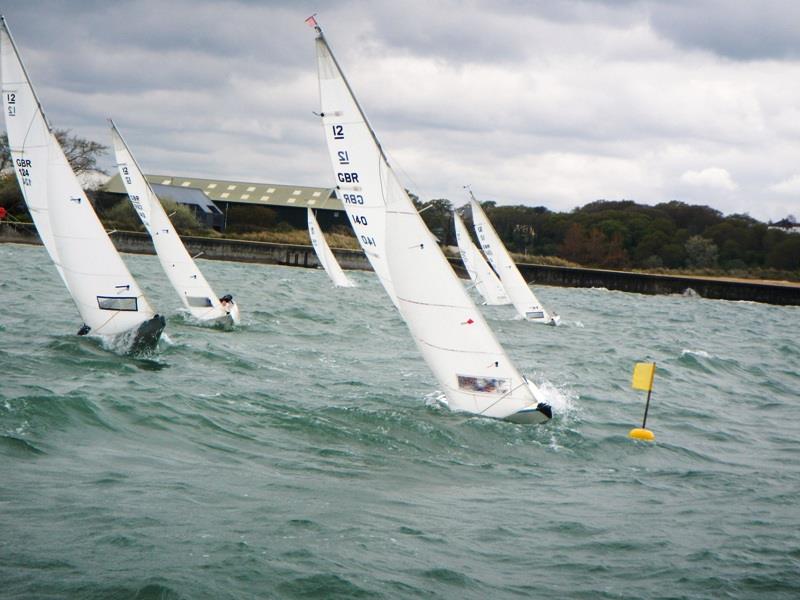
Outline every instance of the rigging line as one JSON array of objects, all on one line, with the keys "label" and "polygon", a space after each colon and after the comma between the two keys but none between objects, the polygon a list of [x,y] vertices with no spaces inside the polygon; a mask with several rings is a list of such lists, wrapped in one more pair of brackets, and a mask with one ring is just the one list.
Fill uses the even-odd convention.
[{"label": "rigging line", "polygon": [[[488,406],[478,414],[483,415],[487,411],[513,393],[526,385],[526,381],[523,375],[523,382],[499,398],[494,402]],[[536,402],[536,397],[532,399]]]},{"label": "rigging line", "polygon": [[[389,158],[390,159],[395,168],[412,184],[417,191],[417,195],[419,199],[426,197],[430,197],[430,194],[419,185],[403,167],[401,163],[391,154],[387,151],[385,151],[387,158],[387,163]],[[403,186],[405,190],[407,186]]]}]

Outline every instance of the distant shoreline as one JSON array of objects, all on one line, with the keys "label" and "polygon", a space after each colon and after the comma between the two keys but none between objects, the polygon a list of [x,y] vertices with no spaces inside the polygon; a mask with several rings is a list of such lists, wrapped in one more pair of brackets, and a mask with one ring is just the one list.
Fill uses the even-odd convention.
[{"label": "distant shoreline", "polygon": [[[517,263],[523,277],[533,285],[548,285],[562,287],[592,287],[650,295],[695,293],[703,298],[758,302],[771,304],[800,306],[800,284],[786,281],[756,280],[727,277],[658,274]],[[320,266],[312,246],[305,245],[194,236],[181,236],[190,253],[208,259],[315,268]],[[119,251],[139,254],[155,254],[149,235],[145,233],[116,231],[111,237]],[[33,224],[0,224],[0,243],[41,244]],[[361,250],[332,249],[343,269],[360,270],[372,270],[368,260]],[[459,258],[448,258],[456,271],[461,277],[467,277]]]}]

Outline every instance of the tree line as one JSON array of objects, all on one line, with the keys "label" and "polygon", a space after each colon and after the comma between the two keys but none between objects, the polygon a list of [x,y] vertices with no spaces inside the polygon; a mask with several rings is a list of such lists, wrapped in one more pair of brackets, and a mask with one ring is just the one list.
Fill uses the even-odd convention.
[{"label": "tree line", "polygon": [[[675,200],[651,206],[628,200],[612,201],[598,200],[567,212],[554,212],[543,206],[499,206],[493,201],[482,202],[483,208],[510,252],[531,257],[558,257],[583,266],[614,269],[716,270],[746,274],[768,270],[779,271],[786,277],[800,280],[800,234],[759,221],[745,214],[724,215],[718,210],[703,205],[692,205]],[[424,221],[444,245],[455,245],[451,202],[446,199],[435,199],[425,202],[410,194]],[[98,158],[108,150],[106,146],[72,135],[66,130],[54,131],[76,173],[96,169]],[[0,204],[10,214],[25,218],[27,212],[11,166],[7,134],[0,135]],[[269,218],[249,224],[253,227],[284,232],[291,227],[276,211],[269,209]],[[127,202],[116,208],[120,222],[124,215],[134,221],[135,217]],[[253,207],[247,207],[242,219],[254,218]],[[796,224],[792,215],[779,222],[783,225]],[[463,218],[471,227],[471,215],[467,208]]]},{"label": "tree line", "polygon": [[[705,206],[672,201],[651,206],[628,200],[615,201],[597,200],[568,212],[554,212],[542,206],[499,206],[493,201],[482,202],[482,207],[510,252],[532,256],[557,256],[587,267],[615,269],[704,269],[730,271],[771,269],[785,271],[800,271],[800,227],[795,233],[759,221],[745,214],[724,215],[718,210]],[[428,227],[445,244],[455,244],[451,221],[452,205],[446,198],[423,202],[414,199]],[[463,218],[471,225],[471,215],[467,207]],[[791,224],[795,219],[789,215],[781,224]]]}]

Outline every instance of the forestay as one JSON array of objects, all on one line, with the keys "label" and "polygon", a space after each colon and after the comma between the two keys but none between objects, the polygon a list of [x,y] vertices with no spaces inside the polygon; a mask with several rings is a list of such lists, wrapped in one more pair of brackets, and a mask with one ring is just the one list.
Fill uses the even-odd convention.
[{"label": "forestay", "polygon": [[324,235],[319,226],[312,209],[308,207],[307,214],[309,235],[316,254],[320,263],[335,286],[340,287],[356,287],[352,281],[344,272],[336,259],[327,242]]},{"label": "forestay", "polygon": [[521,317],[528,320],[548,324],[555,324],[557,319],[546,311],[525,281],[501,240],[478,202],[470,191],[470,201],[474,226],[479,241],[485,254],[497,273],[512,303]]},{"label": "forestay", "polygon": [[511,303],[499,279],[470,238],[469,233],[458,213],[454,211],[453,213],[457,243],[464,266],[474,286],[483,298],[486,305],[506,305]]},{"label": "forestay", "polygon": [[540,422],[549,418],[549,407],[541,406],[534,395],[539,393],[515,368],[458,279],[390,167],[373,133],[350,91],[318,26],[317,49],[324,114],[323,119],[337,181],[354,184],[349,193],[357,193],[362,200],[344,203],[352,222],[363,225],[358,234],[363,247],[369,252],[375,242],[380,251],[378,263],[383,270],[381,278],[410,330],[418,347],[439,383],[451,409],[498,418],[506,418],[528,422]]},{"label": "forestay", "polygon": [[151,237],[159,260],[172,285],[178,294],[184,307],[197,319],[203,321],[227,319],[229,313],[222,306],[219,299],[188,252],[172,224],[161,203],[147,181],[128,147],[114,123],[110,121],[111,131],[118,170],[132,205]]},{"label": "forestay", "polygon": [[47,122],[3,19],[2,24],[2,46],[3,108],[6,119],[9,142],[18,180],[27,204],[34,217],[36,226],[84,321],[95,334],[114,335],[129,331],[156,316],[122,260],[95,213]]}]

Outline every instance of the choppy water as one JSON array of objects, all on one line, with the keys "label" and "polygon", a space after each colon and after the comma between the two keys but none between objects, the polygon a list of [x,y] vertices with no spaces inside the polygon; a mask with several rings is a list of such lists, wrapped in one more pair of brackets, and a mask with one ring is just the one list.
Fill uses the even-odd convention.
[{"label": "choppy water", "polygon": [[[42,248],[0,244],[0,556],[0,598],[161,599],[190,598],[800,598],[800,376],[799,309],[678,297],[651,297],[591,289],[540,288],[541,299],[561,314],[565,325],[556,329],[513,320],[510,306],[484,309],[494,329],[521,369],[546,388],[557,413],[550,423],[535,428],[449,413],[431,402],[436,384],[372,273],[355,273],[358,289],[334,289],[322,271],[203,261],[202,268],[219,293],[233,292],[242,306],[244,325],[233,333],[191,326],[178,315],[178,304],[154,257],[126,255],[126,260],[157,308],[168,315],[167,340],[152,360],[118,356],[91,339],[75,337],[80,319]],[[653,446],[630,441],[626,431],[640,423],[645,397],[628,386],[634,361],[653,358],[658,365],[649,424],[658,438]]]}]

